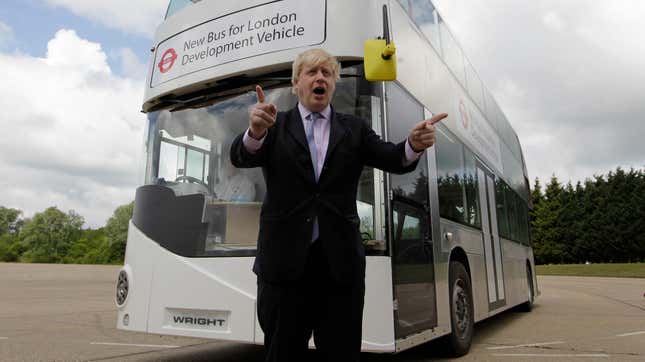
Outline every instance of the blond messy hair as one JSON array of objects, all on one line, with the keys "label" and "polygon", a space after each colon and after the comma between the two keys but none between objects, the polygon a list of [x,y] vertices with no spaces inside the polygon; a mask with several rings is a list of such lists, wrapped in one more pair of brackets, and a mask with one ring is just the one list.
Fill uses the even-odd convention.
[{"label": "blond messy hair", "polygon": [[[299,54],[294,61],[292,67],[292,84],[294,84],[298,81],[300,73],[305,66],[319,66],[325,64],[330,65],[336,81],[340,79],[340,65],[336,58],[321,48],[314,48]],[[296,94],[295,88],[292,88],[292,92]]]}]

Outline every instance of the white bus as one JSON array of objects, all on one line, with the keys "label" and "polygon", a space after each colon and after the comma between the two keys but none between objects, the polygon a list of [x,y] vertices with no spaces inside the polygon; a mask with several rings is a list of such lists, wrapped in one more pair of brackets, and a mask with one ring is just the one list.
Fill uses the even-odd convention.
[{"label": "white bus", "polygon": [[[134,212],[129,228],[125,260],[117,282],[118,329],[263,344],[263,335],[256,316],[256,277],[252,272],[261,206],[266,191],[261,169],[236,169],[229,164],[229,148],[233,138],[248,127],[248,110],[256,101],[255,84],[263,86],[268,100],[284,111],[297,104],[290,86],[291,64],[296,55],[309,48],[320,47],[337,56],[343,67],[332,104],[337,111],[363,117],[382,138],[399,142],[414,124],[434,112],[447,112],[450,116],[439,124],[436,145],[425,152],[415,172],[400,176],[365,167],[356,197],[367,262],[362,351],[395,353],[444,335],[457,356],[468,351],[475,323],[519,304],[529,310],[537,291],[533,253],[529,242],[528,179],[520,143],[505,116],[476,73],[431,0],[247,0],[225,1],[171,0],[164,22],[157,29],[142,109],[148,116],[145,149],[145,183],[137,189]],[[368,82],[364,75],[364,41],[382,36],[385,23],[396,46],[397,80],[389,82]]]}]

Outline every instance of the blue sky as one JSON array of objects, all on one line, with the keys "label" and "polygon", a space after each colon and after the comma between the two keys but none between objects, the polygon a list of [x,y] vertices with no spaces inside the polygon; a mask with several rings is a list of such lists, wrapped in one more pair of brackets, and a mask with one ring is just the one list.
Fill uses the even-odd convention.
[{"label": "blue sky", "polygon": [[117,206],[133,201],[135,188],[140,183],[141,147],[145,118],[140,112],[148,59],[156,25],[162,21],[167,2],[156,0],[121,0],[99,1],[75,0],[5,0],[0,8],[0,95],[0,108],[13,110],[0,115],[0,128],[7,130],[0,135],[0,167],[5,175],[0,180],[0,205],[20,209],[26,218],[50,206],[55,206],[64,211],[74,210],[85,217],[87,227],[102,226]]},{"label": "blue sky", "polygon": [[13,39],[1,49],[5,52],[18,51],[36,57],[44,57],[47,51],[47,44],[59,29],[74,29],[81,38],[101,44],[103,50],[108,56],[108,63],[116,74],[124,75],[121,61],[118,55],[119,49],[128,48],[135,53],[141,63],[147,63],[153,41],[150,37],[144,35],[113,28],[85,17],[76,15],[71,11],[61,6],[50,5],[41,0],[5,0],[0,8],[0,21],[11,27],[13,31]]}]

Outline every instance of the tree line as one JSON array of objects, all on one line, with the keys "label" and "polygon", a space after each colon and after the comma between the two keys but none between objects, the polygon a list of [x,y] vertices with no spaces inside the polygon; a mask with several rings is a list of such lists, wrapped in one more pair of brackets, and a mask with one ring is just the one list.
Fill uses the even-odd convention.
[{"label": "tree line", "polygon": [[50,207],[43,211],[36,213],[30,218],[22,218],[22,210],[0,206],[0,261],[12,262],[57,263],[90,264],[123,264],[127,234],[128,224],[132,214],[134,202],[117,208],[105,226],[97,229],[83,228],[84,218],[72,210],[66,213],[55,207]]},{"label": "tree line", "polygon": [[598,262],[645,262],[645,170],[625,170],[618,168],[606,175],[596,176],[583,182],[561,184],[554,175],[543,190],[539,180],[536,178],[531,195],[533,207],[530,213],[531,237],[536,263],[547,264]]},{"label": "tree line", "polygon": [[[645,171],[632,169],[628,171],[618,168],[605,175],[597,176],[575,184],[562,185],[554,175],[543,189],[540,180],[536,178],[531,194],[532,207],[530,213],[531,237],[536,263],[547,264],[598,262],[645,262]],[[121,264],[124,258],[128,224],[133,212],[133,202],[117,208],[105,226],[97,229],[83,228],[85,218],[73,211],[63,212],[55,207],[51,207],[28,218],[23,218],[20,210],[0,206],[0,261],[11,262],[64,263],[89,264]]]}]

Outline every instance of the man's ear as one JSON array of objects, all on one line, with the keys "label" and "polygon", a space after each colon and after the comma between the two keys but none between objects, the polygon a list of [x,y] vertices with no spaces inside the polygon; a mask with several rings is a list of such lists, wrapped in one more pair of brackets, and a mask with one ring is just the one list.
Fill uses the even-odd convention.
[{"label": "man's ear", "polygon": [[297,78],[295,81],[293,79],[291,83],[292,83],[292,94],[296,95],[296,96],[298,95],[297,90],[297,80],[298,82]]}]

